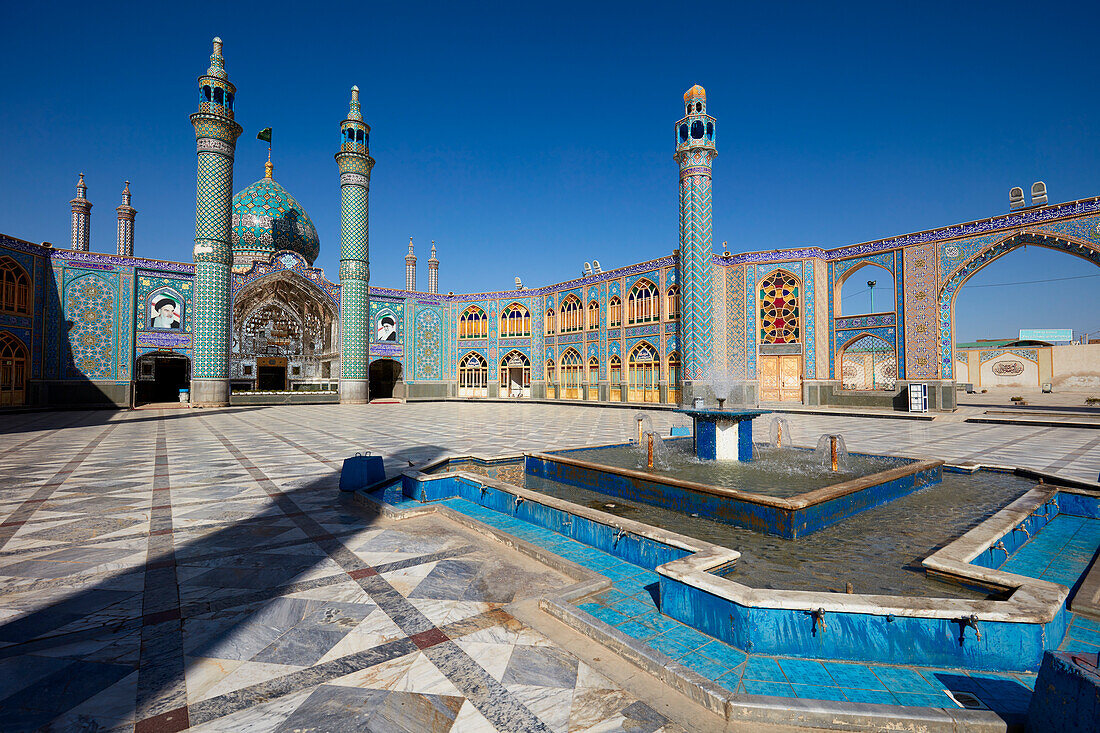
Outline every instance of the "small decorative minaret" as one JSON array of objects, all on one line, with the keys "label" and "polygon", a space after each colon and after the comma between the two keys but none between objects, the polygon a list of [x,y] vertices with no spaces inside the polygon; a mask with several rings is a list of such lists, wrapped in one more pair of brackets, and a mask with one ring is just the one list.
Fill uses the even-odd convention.
[{"label": "small decorative minaret", "polygon": [[340,150],[335,156],[340,172],[341,194],[341,241],[340,278],[341,360],[340,403],[361,404],[368,402],[369,282],[368,198],[371,171],[375,161],[369,155],[369,127],[362,118],[358,86],[352,86],[348,116],[341,124]]},{"label": "small decorative minaret", "polygon": [[235,122],[233,108],[235,88],[229,81],[224,62],[221,38],[214,38],[209,69],[199,79],[199,108],[190,118],[197,140],[197,176],[194,257],[194,354],[190,392],[192,404],[199,406],[223,406],[229,403],[229,340],[230,331],[231,225],[235,143],[243,129]]},{"label": "small decorative minaret", "polygon": [[432,239],[431,254],[428,263],[428,292],[434,294],[438,294],[439,261],[437,257],[435,243]]},{"label": "small decorative minaret", "polygon": [[135,220],[137,211],[131,205],[131,194],[129,188],[129,181],[126,182],[122,197],[122,204],[116,208],[117,216],[117,255],[124,257],[132,257],[133,253]]},{"label": "small decorative minaret", "polygon": [[90,235],[90,212],[92,205],[86,198],[87,189],[84,180],[84,174],[80,172],[77,187],[77,197],[70,201],[72,214],[71,225],[71,250],[76,251],[89,251]]},{"label": "small decorative minaret", "polygon": [[416,263],[417,259],[413,250],[413,238],[410,236],[409,249],[405,258],[406,268],[406,280],[405,291],[416,291]]},{"label": "small decorative minaret", "polygon": [[679,324],[679,337],[684,367],[681,389],[686,402],[693,396],[703,396],[703,382],[713,360],[713,298],[711,164],[716,155],[714,118],[706,114],[706,92],[701,86],[695,85],[684,94],[685,117],[676,124],[676,152],[674,156],[680,167],[680,228],[679,281],[681,292],[681,314]]}]

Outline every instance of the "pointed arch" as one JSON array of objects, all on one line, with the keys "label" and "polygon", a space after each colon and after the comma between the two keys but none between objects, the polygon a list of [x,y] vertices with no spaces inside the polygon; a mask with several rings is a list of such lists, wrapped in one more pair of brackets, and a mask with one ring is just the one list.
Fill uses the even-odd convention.
[{"label": "pointed arch", "polygon": [[666,312],[668,320],[678,320],[680,308],[680,292],[678,284],[673,283],[666,291]]},{"label": "pointed arch", "polygon": [[29,351],[20,339],[7,331],[0,331],[0,406],[6,407],[24,405],[26,397],[26,385],[29,362]]},{"label": "pointed arch", "polygon": [[636,344],[628,354],[628,378],[629,384],[628,401],[635,402],[659,402],[659,385],[661,370],[661,362],[658,350],[649,343],[643,340]]},{"label": "pointed arch", "polygon": [[10,257],[0,255],[0,313],[20,315],[30,315],[33,301],[31,279],[26,269]]},{"label": "pointed arch", "polygon": [[667,364],[668,402],[672,404],[678,404],[680,400],[680,384],[682,363],[678,351],[672,351],[667,358]]},{"label": "pointed arch", "polygon": [[553,308],[549,308],[545,315],[545,335],[547,336],[554,335],[556,331],[556,315]]},{"label": "pointed arch", "polygon": [[582,304],[579,298],[575,295],[570,294],[562,302],[560,308],[559,332],[564,334],[583,330],[584,325],[583,320]]},{"label": "pointed arch", "polygon": [[[953,379],[953,370],[955,331],[955,301],[959,290],[973,276],[991,262],[1025,245],[1037,246],[1067,253],[1081,258],[1100,266],[1100,245],[1068,234],[1025,230],[1012,233],[994,242],[986,244],[942,279],[939,294],[939,368],[942,378]],[[907,335],[907,364],[915,356]],[[906,312],[910,308],[907,299]]]},{"label": "pointed arch", "polygon": [[470,351],[462,357],[459,363],[458,373],[459,377],[458,392],[458,397],[488,397],[488,363],[482,355],[475,351]]},{"label": "pointed arch", "polygon": [[608,364],[608,370],[610,386],[610,400],[614,402],[621,401],[622,367],[622,363],[620,358],[617,354],[613,354],[609,357]]},{"label": "pointed arch", "polygon": [[627,321],[628,325],[632,325],[657,321],[660,317],[660,301],[658,287],[651,281],[643,277],[637,281],[631,289],[628,296]]},{"label": "pointed arch", "polygon": [[598,300],[594,299],[589,302],[587,310],[588,315],[587,322],[587,330],[598,330],[600,326],[600,306]]},{"label": "pointed arch", "polygon": [[527,308],[517,302],[513,302],[501,311],[499,337],[504,338],[519,338],[531,336],[531,314]]},{"label": "pointed arch", "polygon": [[897,377],[897,357],[895,345],[876,335],[868,333],[860,333],[851,338],[841,347],[839,356],[841,385],[841,389],[858,391],[895,390]]},{"label": "pointed arch", "polygon": [[560,379],[562,387],[561,397],[565,399],[579,399],[581,395],[581,387],[584,378],[582,357],[575,348],[567,348],[561,357],[560,366]]},{"label": "pointed arch", "polygon": [[471,305],[462,312],[459,321],[459,339],[485,339],[488,335],[488,319],[484,310],[475,305]]},{"label": "pointed arch", "polygon": [[530,397],[531,381],[531,363],[526,354],[519,350],[512,350],[502,358],[500,363],[499,376],[500,396],[517,398],[522,397]]},{"label": "pointed arch", "polygon": [[622,324],[622,300],[616,295],[610,299],[608,306],[608,328],[619,328]]},{"label": "pointed arch", "polygon": [[[844,272],[834,285],[834,317],[849,316],[891,312],[895,310],[895,281],[893,272],[880,262],[868,260],[853,266]],[[874,292],[882,295],[872,299],[876,303],[873,308],[862,309],[850,303],[852,296],[867,290],[870,286],[864,286],[866,276],[877,283]],[[844,290],[846,284],[858,271],[863,273],[854,291],[851,287],[846,294]]]}]

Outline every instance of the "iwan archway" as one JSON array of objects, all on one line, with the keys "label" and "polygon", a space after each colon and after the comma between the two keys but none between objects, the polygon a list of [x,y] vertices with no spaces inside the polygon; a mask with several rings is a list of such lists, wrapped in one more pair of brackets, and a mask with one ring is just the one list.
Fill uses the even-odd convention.
[{"label": "iwan archway", "polygon": [[946,380],[954,380],[954,347],[956,342],[955,325],[955,303],[958,292],[968,280],[993,261],[1025,245],[1042,247],[1072,254],[1100,267],[1100,245],[1080,238],[1064,234],[1055,234],[1043,231],[1025,231],[1016,232],[982,248],[961,265],[944,275],[939,297],[939,323],[938,356],[942,378]]}]

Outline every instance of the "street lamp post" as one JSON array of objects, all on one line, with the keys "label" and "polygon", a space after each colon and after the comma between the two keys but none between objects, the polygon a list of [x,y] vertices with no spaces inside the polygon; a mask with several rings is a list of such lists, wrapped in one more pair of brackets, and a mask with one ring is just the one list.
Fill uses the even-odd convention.
[{"label": "street lamp post", "polygon": [[[875,313],[873,300],[874,288],[876,284],[876,280],[868,280],[867,282],[870,292],[870,312]],[[872,354],[872,390],[876,389],[876,366],[877,366],[874,354]]]}]

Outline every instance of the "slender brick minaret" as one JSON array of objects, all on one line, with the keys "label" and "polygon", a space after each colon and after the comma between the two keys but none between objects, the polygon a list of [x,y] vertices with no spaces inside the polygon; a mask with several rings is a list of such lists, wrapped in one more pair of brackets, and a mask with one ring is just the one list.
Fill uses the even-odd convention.
[{"label": "slender brick minaret", "polygon": [[680,167],[680,233],[679,280],[681,291],[681,312],[679,324],[679,339],[683,358],[682,391],[686,401],[693,395],[702,396],[705,378],[713,359],[713,297],[711,164],[716,155],[714,118],[706,114],[706,92],[701,86],[695,85],[684,94],[685,117],[676,124],[676,152],[674,156]]},{"label": "slender brick minaret", "polygon": [[410,236],[409,249],[405,258],[406,268],[406,280],[405,291],[416,291],[416,263],[417,259],[413,250],[413,238]]},{"label": "slender brick minaret", "polygon": [[133,253],[135,220],[137,211],[131,205],[131,194],[129,188],[129,181],[126,182],[122,197],[122,204],[116,208],[117,216],[117,236],[116,251],[119,256],[132,257]]},{"label": "slender brick minaret", "polygon": [[93,205],[86,199],[87,189],[84,179],[84,174],[80,172],[77,187],[77,197],[70,201],[72,214],[71,219],[71,250],[76,251],[89,251],[90,237],[90,211]]},{"label": "slender brick minaret", "polygon": [[214,37],[210,66],[205,74],[199,77],[199,109],[190,118],[195,130],[198,156],[194,258],[194,358],[192,366],[191,399],[195,406],[223,406],[229,403],[229,362],[231,250],[231,214],[235,144],[243,128],[234,120],[233,105],[236,88],[229,82],[222,54],[222,40]]},{"label": "slender brick minaret", "polygon": [[436,248],[434,240],[432,240],[431,255],[428,261],[428,274],[429,278],[428,285],[428,292],[434,294],[438,294],[439,262],[436,252]]},{"label": "slender brick minaret", "polygon": [[375,161],[369,155],[369,126],[363,121],[357,86],[352,86],[348,116],[341,124],[340,150],[335,156],[340,172],[341,194],[341,243],[340,276],[341,364],[340,403],[360,404],[368,402],[369,290],[368,199],[370,175]]}]

